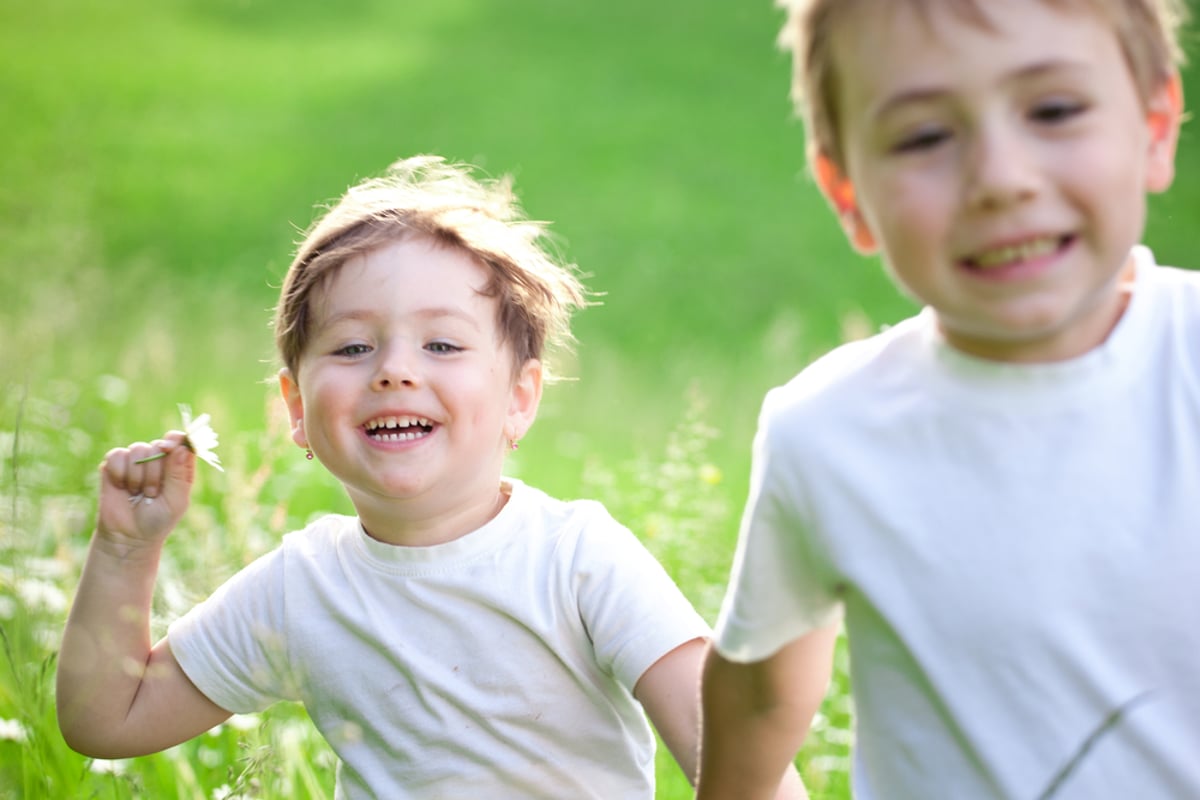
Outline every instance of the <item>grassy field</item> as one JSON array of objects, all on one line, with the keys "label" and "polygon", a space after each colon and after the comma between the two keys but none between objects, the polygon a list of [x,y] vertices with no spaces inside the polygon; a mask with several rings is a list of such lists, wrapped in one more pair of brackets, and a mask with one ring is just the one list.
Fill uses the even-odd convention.
[{"label": "grassy field", "polygon": [[[802,132],[787,103],[788,63],[773,43],[780,16],[768,3],[614,0],[599,7],[546,0],[402,2],[288,0],[176,0],[168,3],[52,0],[36,4],[0,3],[0,417],[0,797],[298,797],[330,794],[332,759],[297,707],[242,719],[163,755],[126,762],[93,762],[67,750],[53,719],[53,662],[63,618],[90,531],[96,466],[109,446],[154,437],[174,423],[177,401],[213,415],[228,473],[203,472],[194,508],[169,545],[157,606],[160,626],[314,513],[349,509],[336,484],[288,444],[268,377],[274,372],[267,320],[292,247],[320,204],[399,157],[427,151],[478,164],[493,174],[511,173],[530,215],[547,220],[602,302],[578,316],[578,350],[559,365],[573,380],[550,387],[538,422],[512,464],[513,473],[562,497],[597,496],[648,543],[710,620],[723,590],[747,478],[749,443],[762,394],[826,348],[912,312],[874,263],[853,256],[804,173]],[[1153,202],[1148,240],[1165,263],[1197,264],[1194,228],[1200,217],[1200,145],[1193,123],[1184,133],[1176,189]],[[843,656],[838,678],[801,763],[815,797],[846,798],[850,711]],[[679,771],[663,759],[659,797],[690,797]]]}]

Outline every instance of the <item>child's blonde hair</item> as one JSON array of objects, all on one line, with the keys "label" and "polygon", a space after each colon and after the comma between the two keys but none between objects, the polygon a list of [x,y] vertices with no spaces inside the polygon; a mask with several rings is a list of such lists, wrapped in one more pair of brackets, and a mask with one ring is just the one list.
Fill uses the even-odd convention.
[{"label": "child's blonde hair", "polygon": [[[842,168],[837,82],[831,47],[831,34],[844,16],[857,9],[866,11],[886,5],[896,8],[896,0],[864,2],[860,0],[775,0],[788,14],[778,40],[783,48],[791,52],[793,61],[792,98],[805,123],[811,153],[821,153]],[[1113,25],[1142,99],[1146,102],[1183,61],[1183,53],[1178,41],[1178,32],[1187,14],[1184,0],[1044,0],[1059,5],[1088,3]],[[943,5],[953,12],[984,25],[988,25],[985,0],[905,0],[908,9],[927,17],[936,5]]]},{"label": "child's blonde hair", "polygon": [[526,219],[512,191],[510,179],[475,179],[468,165],[449,162],[438,156],[418,156],[394,162],[384,175],[355,185],[308,229],[289,268],[276,310],[274,325],[277,349],[285,366],[295,374],[312,332],[313,297],[348,259],[413,236],[425,236],[442,245],[459,248],[477,259],[491,274],[483,294],[497,299],[499,331],[513,351],[514,369],[531,359],[543,359],[547,344],[568,345],[572,340],[568,324],[573,311],[586,304],[584,289],[575,274],[575,265],[557,263],[542,245],[547,225]]}]

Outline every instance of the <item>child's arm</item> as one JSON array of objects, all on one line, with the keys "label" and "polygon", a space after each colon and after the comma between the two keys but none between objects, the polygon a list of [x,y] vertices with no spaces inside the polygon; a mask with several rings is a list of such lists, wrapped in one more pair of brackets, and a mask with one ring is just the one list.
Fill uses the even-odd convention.
[{"label": "child's arm", "polygon": [[[639,680],[634,689],[635,696],[643,706],[652,723],[690,782],[695,782],[697,771],[697,758],[700,731],[698,691],[707,648],[706,640],[697,638],[677,647],[652,665]],[[781,800],[807,800],[807,794],[794,768],[787,772],[782,783],[776,782],[778,793],[769,796]]]},{"label": "child's arm", "polygon": [[696,774],[699,725],[699,709],[697,701],[700,675],[706,649],[706,639],[696,638],[677,647],[659,659],[644,672],[634,687],[634,696],[642,705],[651,722],[690,782],[694,782]]},{"label": "child's arm", "polygon": [[702,727],[697,800],[771,798],[781,776],[785,773],[803,742],[814,714],[819,709],[829,682],[837,625],[810,632],[763,661],[741,664],[728,661],[711,648],[704,666],[702,685]]},{"label": "child's arm", "polygon": [[[57,706],[60,728],[68,744],[81,753],[102,758],[119,758],[155,752],[191,738],[228,718],[231,714],[212,703],[188,680],[163,639],[151,649],[149,620],[154,584],[163,543],[188,506],[196,458],[183,444],[184,434],[172,431],[163,440],[109,451],[102,465],[97,525],[64,634],[57,668]],[[164,451],[167,457],[140,463],[136,461]]]}]

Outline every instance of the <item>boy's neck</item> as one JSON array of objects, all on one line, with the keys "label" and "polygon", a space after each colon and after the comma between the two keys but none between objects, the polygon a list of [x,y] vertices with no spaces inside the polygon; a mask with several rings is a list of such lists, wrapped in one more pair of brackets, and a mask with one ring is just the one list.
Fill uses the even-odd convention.
[{"label": "boy's neck", "polygon": [[1128,309],[1134,290],[1137,271],[1137,259],[1131,252],[1124,266],[1097,301],[1094,314],[1089,314],[1095,322],[1087,327],[1072,328],[1060,335],[1051,335],[1034,342],[1023,340],[1010,341],[964,335],[960,332],[951,332],[938,320],[939,333],[950,347],[969,356],[989,361],[1017,364],[1057,363],[1080,357],[1105,343]]}]

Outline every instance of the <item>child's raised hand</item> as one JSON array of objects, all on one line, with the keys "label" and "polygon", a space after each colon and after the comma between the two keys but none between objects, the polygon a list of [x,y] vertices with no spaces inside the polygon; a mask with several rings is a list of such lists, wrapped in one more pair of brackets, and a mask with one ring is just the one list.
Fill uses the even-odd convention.
[{"label": "child's raised hand", "polygon": [[125,544],[150,543],[163,540],[175,526],[188,506],[195,473],[195,456],[184,443],[186,435],[180,431],[170,431],[163,438],[150,443],[136,443],[124,448],[116,448],[108,452],[100,468],[101,478],[97,534]]}]

